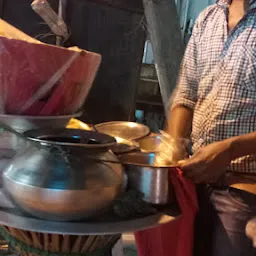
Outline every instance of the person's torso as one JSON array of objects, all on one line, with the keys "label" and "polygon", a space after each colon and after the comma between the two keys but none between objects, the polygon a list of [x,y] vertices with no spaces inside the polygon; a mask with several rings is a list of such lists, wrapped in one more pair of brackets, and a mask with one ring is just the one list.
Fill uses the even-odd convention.
[{"label": "person's torso", "polygon": [[[201,32],[198,39],[197,46],[197,64],[198,90],[197,94],[198,98],[194,111],[192,135],[192,140],[194,145],[193,149],[196,150],[201,147],[216,141],[220,141],[235,136],[256,131],[256,10],[253,6],[241,21],[237,25],[228,36],[227,15],[228,8],[223,5],[215,5],[208,9],[204,19],[201,24]],[[232,163],[231,169],[235,171],[241,171],[241,162],[245,165],[242,171],[249,172],[253,169],[256,173],[256,156],[247,156],[246,159],[238,159]]]}]

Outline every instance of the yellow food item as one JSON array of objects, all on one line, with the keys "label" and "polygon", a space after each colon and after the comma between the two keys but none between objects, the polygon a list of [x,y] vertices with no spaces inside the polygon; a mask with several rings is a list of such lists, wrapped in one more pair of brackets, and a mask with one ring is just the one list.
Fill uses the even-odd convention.
[{"label": "yellow food item", "polygon": [[66,128],[71,129],[75,129],[88,130],[92,130],[90,126],[77,119],[73,118],[69,121],[69,122],[67,126],[66,127]]}]

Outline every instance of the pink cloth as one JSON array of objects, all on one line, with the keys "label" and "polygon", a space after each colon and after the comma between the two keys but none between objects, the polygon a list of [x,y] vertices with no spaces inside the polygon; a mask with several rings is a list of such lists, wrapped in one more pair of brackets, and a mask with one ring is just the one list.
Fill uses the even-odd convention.
[{"label": "pink cloth", "polygon": [[181,171],[178,169],[170,169],[170,182],[172,182],[180,208],[182,214],[181,218],[177,218],[177,220],[171,222],[152,229],[147,230],[138,232],[135,233],[135,237],[139,256],[192,256],[193,252],[194,228],[194,224],[195,216],[197,212],[198,208],[196,192],[195,187],[190,181],[183,177]]}]

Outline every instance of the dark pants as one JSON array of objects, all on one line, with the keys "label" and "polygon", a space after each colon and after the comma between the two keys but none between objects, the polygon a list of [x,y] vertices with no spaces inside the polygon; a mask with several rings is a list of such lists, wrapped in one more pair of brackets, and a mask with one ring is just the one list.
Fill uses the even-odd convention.
[{"label": "dark pants", "polygon": [[247,192],[231,188],[214,188],[210,186],[202,185],[198,187],[199,213],[196,220],[195,243],[195,251],[194,256],[256,256],[256,251],[252,245],[252,241],[246,237],[245,230],[247,222],[256,216],[256,196]]}]

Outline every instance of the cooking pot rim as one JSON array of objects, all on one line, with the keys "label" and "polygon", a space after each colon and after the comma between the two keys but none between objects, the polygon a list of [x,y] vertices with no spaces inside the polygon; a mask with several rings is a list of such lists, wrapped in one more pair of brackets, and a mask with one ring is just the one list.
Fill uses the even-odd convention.
[{"label": "cooking pot rim", "polygon": [[[97,149],[110,148],[116,145],[117,143],[116,139],[114,137],[104,134],[93,131],[90,131],[78,129],[56,128],[50,128],[46,129],[35,129],[24,132],[25,137],[26,136],[30,139],[34,141],[40,142],[42,145],[65,146],[88,149]],[[94,139],[100,141],[100,143],[98,144],[94,144],[71,142],[55,141],[45,138],[56,137],[61,137],[66,138],[70,137],[71,138],[75,136],[82,137],[90,139]]]},{"label": "cooking pot rim", "polygon": [[138,156],[146,157],[149,156],[154,156],[156,155],[155,152],[136,152],[132,153],[122,154],[122,155],[118,157],[122,164],[128,166],[135,166],[148,168],[157,169],[161,168],[163,169],[174,168],[178,168],[178,165],[176,164],[160,165],[156,165],[149,163],[145,163],[134,160],[134,162],[131,158]]}]

